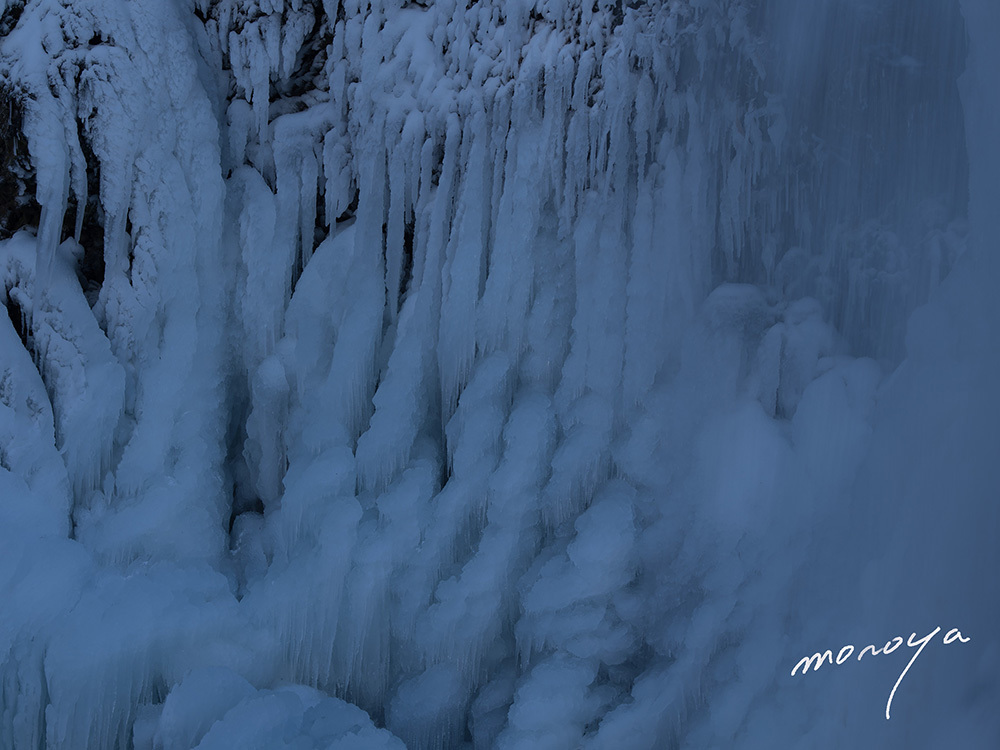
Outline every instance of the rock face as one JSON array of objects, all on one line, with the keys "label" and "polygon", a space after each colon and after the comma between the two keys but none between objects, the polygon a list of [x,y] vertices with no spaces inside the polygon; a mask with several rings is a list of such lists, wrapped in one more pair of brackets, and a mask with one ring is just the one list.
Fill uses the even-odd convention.
[{"label": "rock face", "polygon": [[[801,722],[835,703],[841,686],[785,684],[786,665],[821,642],[848,642],[813,584],[850,570],[839,592],[876,626],[901,629],[869,588],[899,570],[863,562],[929,529],[906,525],[892,540],[871,529],[838,546],[832,532],[860,507],[884,520],[901,500],[892,476],[925,476],[927,489],[971,455],[966,506],[945,550],[985,550],[980,499],[991,472],[988,436],[957,393],[967,386],[984,419],[997,403],[982,374],[989,252],[966,252],[965,204],[981,205],[987,179],[969,179],[966,145],[988,86],[958,95],[966,31],[956,2],[862,4],[843,0],[361,2],[357,0],[0,0],[0,279],[0,606],[0,746],[16,748],[364,747],[597,748],[852,746],[880,731],[881,747],[912,747],[905,730],[876,728],[879,700]],[[942,410],[970,417],[954,431],[957,453],[925,461]],[[997,733],[973,701],[947,706],[949,720]],[[930,673],[908,676],[905,699],[937,706]],[[986,605],[957,624],[977,643]],[[911,482],[917,507],[929,512],[937,501]],[[919,712],[897,700],[892,719]],[[927,404],[905,416],[898,404]]]}]

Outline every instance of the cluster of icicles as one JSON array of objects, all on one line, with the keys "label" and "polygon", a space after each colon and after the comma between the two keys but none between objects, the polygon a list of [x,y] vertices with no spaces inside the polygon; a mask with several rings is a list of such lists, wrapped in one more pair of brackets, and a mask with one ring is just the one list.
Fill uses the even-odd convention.
[{"label": "cluster of icicles", "polygon": [[[713,251],[734,259],[750,217],[750,190],[774,148],[766,134],[773,111],[740,100],[735,81],[758,77],[742,4],[722,2],[378,2],[91,0],[32,0],[0,47],[2,74],[23,102],[42,224],[0,245],[5,297],[30,321],[26,347],[0,322],[1,423],[14,445],[32,435],[35,458],[10,458],[11,558],[47,559],[44,603],[28,600],[0,634],[0,745],[15,747],[216,747],[241,716],[277,716],[275,726],[326,747],[316,714],[324,705],[337,738],[358,727],[354,746],[397,746],[328,695],[351,701],[413,747],[659,747],[697,701],[689,687],[709,680],[710,665],[746,626],[747,611],[733,604],[744,581],[732,565],[710,575],[705,561],[746,532],[694,513],[703,477],[685,479],[701,417],[750,382],[761,413],[737,412],[736,424],[766,431],[775,413],[790,413],[834,341],[812,305],[785,308],[744,287],[715,295],[708,326],[713,349],[689,350],[691,321],[711,288]],[[89,172],[99,168],[105,274],[93,307],[74,280]],[[872,388],[868,366],[853,364],[844,386],[865,395]],[[69,203],[77,205],[76,240],[62,235]],[[217,703],[198,702],[198,686],[214,686]],[[761,447],[765,463],[784,448]]]}]

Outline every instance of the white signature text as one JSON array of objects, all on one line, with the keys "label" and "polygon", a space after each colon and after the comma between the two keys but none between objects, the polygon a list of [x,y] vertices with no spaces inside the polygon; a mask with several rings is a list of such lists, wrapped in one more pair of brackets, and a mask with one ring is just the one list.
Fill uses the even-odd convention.
[{"label": "white signature text", "polygon": [[[793,677],[801,667],[803,676],[813,664],[813,671],[818,671],[825,661],[834,664],[840,665],[850,659],[856,648],[852,645],[845,645],[837,654],[835,660],[831,649],[802,658],[790,672]],[[937,627],[921,639],[913,640],[917,637],[915,631],[905,642],[907,646],[916,650],[900,674],[889,695],[885,710],[886,719],[890,719],[890,710],[893,698],[903,678],[927,644],[942,630]],[[870,651],[872,656],[891,654],[904,643],[903,637],[897,636],[888,641],[882,649],[876,648],[874,644],[865,646],[857,656],[858,662]],[[957,641],[967,643],[972,639],[964,636],[959,629],[953,627],[943,638],[944,645],[949,645]]]}]

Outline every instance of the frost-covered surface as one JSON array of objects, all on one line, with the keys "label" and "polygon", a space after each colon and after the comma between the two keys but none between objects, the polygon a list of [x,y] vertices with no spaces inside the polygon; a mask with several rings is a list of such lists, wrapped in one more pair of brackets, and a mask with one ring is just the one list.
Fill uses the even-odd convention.
[{"label": "frost-covered surface", "polygon": [[[999,13],[992,1],[704,0],[580,4],[550,0],[418,3],[299,0],[0,0],[0,94],[23,128],[32,173],[7,154],[23,227],[0,221],[0,297],[10,316],[0,316],[0,748],[546,748],[995,747],[1000,738],[997,566],[1000,406],[992,378],[1000,359],[995,303],[1000,162]],[[960,627],[970,644],[931,644],[900,687],[889,723],[882,712],[906,651],[791,679],[788,670],[806,653],[934,629]]]}]

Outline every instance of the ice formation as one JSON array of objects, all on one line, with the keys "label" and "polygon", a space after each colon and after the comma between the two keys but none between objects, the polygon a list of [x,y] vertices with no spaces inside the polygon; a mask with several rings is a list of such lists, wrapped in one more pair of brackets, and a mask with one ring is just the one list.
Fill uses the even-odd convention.
[{"label": "ice formation", "polygon": [[[595,0],[440,0],[0,0],[0,102],[7,106],[0,238],[0,576],[0,748],[690,748],[996,746],[1000,599],[982,575],[997,568],[999,404],[995,393],[1000,172],[1000,7],[991,0]],[[880,709],[899,669],[889,657],[801,683],[787,670],[817,642],[865,642],[886,631],[929,631],[943,618],[974,639],[947,662],[927,652],[885,722]]]}]

